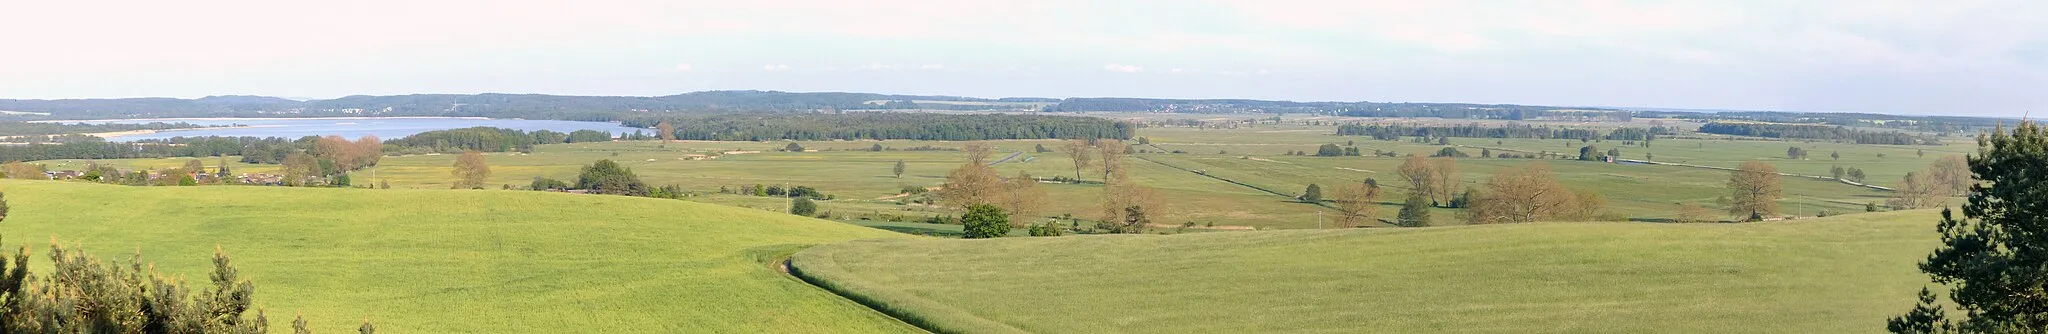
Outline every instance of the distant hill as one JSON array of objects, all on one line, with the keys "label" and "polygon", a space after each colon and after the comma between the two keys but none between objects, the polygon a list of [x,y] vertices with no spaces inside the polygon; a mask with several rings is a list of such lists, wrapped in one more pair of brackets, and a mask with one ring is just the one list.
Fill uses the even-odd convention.
[{"label": "distant hill", "polygon": [[1999,119],[1969,117],[1884,115],[1860,113],[1746,112],[1704,112],[1669,109],[1550,106],[1495,104],[1374,102],[1308,102],[1242,99],[1165,99],[1110,97],[1068,98],[1014,97],[999,98],[835,92],[709,91],[662,96],[576,96],[533,94],[422,94],[383,96],[356,95],[332,99],[299,100],[260,96],[211,96],[197,99],[153,98],[35,100],[0,99],[0,110],[46,114],[0,113],[0,120],[195,117],[434,116],[450,116],[609,121],[625,117],[667,113],[721,114],[763,112],[825,112],[875,110],[930,110],[1008,112],[1132,112],[1191,114],[1309,114],[1366,117],[1435,117],[1461,119],[1623,121],[1638,117],[1708,120],[1754,120],[1900,128],[1946,133],[1994,125]]}]

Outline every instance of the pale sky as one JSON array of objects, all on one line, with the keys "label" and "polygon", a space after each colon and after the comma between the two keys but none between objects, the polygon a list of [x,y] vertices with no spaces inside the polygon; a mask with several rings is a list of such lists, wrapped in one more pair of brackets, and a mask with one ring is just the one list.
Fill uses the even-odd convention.
[{"label": "pale sky", "polygon": [[970,96],[1240,98],[1334,101],[1457,102],[2015,116],[2048,104],[2048,1],[1726,0],[1672,1],[1547,0],[1541,1],[1218,0],[1208,1],[910,1],[412,0],[62,1],[0,0],[0,98],[192,97],[234,94],[326,98],[350,95],[481,92],[653,96],[705,90],[837,91]]}]

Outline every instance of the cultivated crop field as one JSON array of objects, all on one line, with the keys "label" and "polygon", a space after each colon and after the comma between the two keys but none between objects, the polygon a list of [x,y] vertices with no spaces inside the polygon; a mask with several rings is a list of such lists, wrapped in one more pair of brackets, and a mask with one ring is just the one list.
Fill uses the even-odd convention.
[{"label": "cultivated crop field", "polygon": [[665,199],[504,191],[326,189],[234,186],[192,187],[130,187],[69,182],[0,180],[12,210],[6,221],[6,245],[28,245],[35,273],[49,273],[48,243],[54,240],[79,247],[105,260],[124,259],[138,250],[159,269],[204,284],[216,246],[230,255],[243,276],[255,281],[257,305],[266,311],[273,330],[287,326],[293,314],[302,313],[319,332],[352,331],[366,317],[382,331],[404,333],[602,332],[607,333],[733,332],[913,332],[913,328],[777,272],[772,261],[804,247],[858,239],[906,237],[902,234],[782,214]]},{"label": "cultivated crop field", "polygon": [[1919,210],[1747,224],[1546,223],[1397,229],[1268,231],[1169,235],[1118,235],[977,240],[904,239],[855,241],[799,251],[792,264],[802,273],[908,320],[947,332],[1352,332],[1366,327],[1376,332],[1773,332],[1830,333],[1882,331],[1885,319],[1911,308],[1914,294],[1926,281],[1914,264],[1936,245],[1935,211]]}]

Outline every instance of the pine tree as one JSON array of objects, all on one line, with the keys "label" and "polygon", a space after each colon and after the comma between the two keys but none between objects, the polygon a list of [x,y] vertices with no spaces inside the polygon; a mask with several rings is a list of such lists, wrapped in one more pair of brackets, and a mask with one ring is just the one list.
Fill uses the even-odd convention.
[{"label": "pine tree", "polygon": [[1906,314],[1889,320],[1887,328],[1897,333],[1964,332],[1994,332],[2039,333],[2048,332],[2048,310],[2040,306],[2048,303],[2048,297],[2039,293],[2041,287],[2048,284],[2048,258],[2038,255],[2048,244],[2048,212],[2048,192],[2043,192],[2039,180],[2040,175],[2048,175],[2048,132],[2033,122],[2023,122],[2009,132],[2001,127],[1988,136],[1979,135],[1977,155],[1966,160],[1977,182],[1970,186],[1971,195],[1962,209],[1963,216],[1958,218],[1953,210],[1944,209],[1937,229],[1943,242],[1919,266],[1935,283],[1949,286],[1948,298],[1964,317],[1952,320],[1946,318],[1947,305],[1941,303],[1924,287],[1918,306]]},{"label": "pine tree", "polygon": [[1304,202],[1311,203],[1317,203],[1321,202],[1322,198],[1320,187],[1316,184],[1309,184],[1299,199]]},{"label": "pine tree", "polygon": [[1411,227],[1422,227],[1430,225],[1430,200],[1418,193],[1412,193],[1404,203],[1402,208],[1398,214],[1398,224],[1402,226]]}]

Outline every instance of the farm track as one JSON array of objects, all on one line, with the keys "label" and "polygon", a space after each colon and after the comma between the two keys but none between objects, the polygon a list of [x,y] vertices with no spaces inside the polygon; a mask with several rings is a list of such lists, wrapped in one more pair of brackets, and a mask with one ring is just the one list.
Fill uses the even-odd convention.
[{"label": "farm track", "polygon": [[[1133,155],[1134,158],[1205,177],[1261,191],[1267,193],[1291,199],[1297,199],[1292,195],[1284,193],[1258,186],[1209,174],[1198,172],[1163,162],[1154,160],[1141,156]],[[1340,209],[1323,202],[1317,202],[1311,204],[1324,208],[1341,211]],[[1396,226],[1384,220],[1374,219],[1380,222],[1392,226]]]}]

